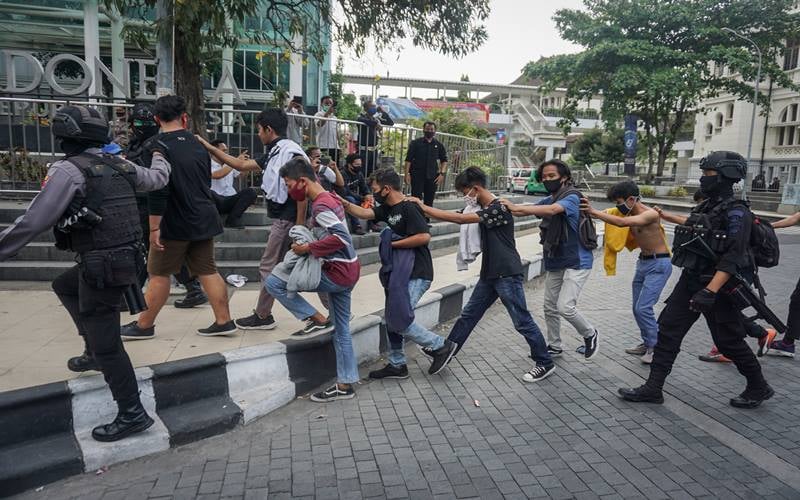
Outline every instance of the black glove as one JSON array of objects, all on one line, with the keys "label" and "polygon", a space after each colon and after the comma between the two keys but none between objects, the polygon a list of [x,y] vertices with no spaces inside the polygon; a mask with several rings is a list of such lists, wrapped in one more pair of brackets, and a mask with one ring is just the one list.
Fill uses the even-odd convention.
[{"label": "black glove", "polygon": [[711,311],[715,302],[717,294],[706,288],[696,292],[690,300],[689,305],[690,310],[702,313],[707,313]]},{"label": "black glove", "polygon": [[167,145],[157,138],[157,136],[154,136],[144,144],[144,148],[152,154],[157,152],[165,156],[167,155],[168,147]]}]

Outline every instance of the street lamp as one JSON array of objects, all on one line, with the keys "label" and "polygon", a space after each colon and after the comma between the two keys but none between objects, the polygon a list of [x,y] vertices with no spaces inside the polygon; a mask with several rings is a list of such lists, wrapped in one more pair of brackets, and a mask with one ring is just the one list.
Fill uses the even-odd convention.
[{"label": "street lamp", "polygon": [[[762,55],[760,50],[756,43],[751,39],[730,28],[724,27],[722,30],[750,43],[756,50],[758,57],[757,75],[755,80],[753,106],[747,151],[747,155],[748,169],[751,161],[751,154],[753,137],[755,121],[756,111],[758,105],[757,101],[759,93],[759,87],[762,63]],[[746,179],[744,179],[742,189],[742,199],[746,201]]]}]

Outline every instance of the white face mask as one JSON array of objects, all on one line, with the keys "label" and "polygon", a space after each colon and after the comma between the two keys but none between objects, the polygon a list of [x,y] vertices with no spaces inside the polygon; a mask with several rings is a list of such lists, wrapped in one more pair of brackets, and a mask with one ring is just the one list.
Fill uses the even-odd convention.
[{"label": "white face mask", "polygon": [[[478,200],[476,196],[472,196],[469,194],[467,194],[463,196],[463,202],[464,200],[466,206],[469,207],[474,207],[478,206]],[[471,193],[473,191],[472,189],[467,193]]]}]

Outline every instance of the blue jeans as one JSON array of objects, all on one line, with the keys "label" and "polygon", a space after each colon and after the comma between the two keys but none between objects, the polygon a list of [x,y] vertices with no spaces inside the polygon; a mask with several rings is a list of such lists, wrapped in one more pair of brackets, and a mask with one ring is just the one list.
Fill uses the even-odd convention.
[{"label": "blue jeans", "polygon": [[658,301],[661,293],[672,273],[672,266],[670,257],[645,260],[637,260],[635,274],[632,284],[632,302],[633,314],[641,333],[642,343],[648,348],[654,348],[657,342],[658,334],[658,326],[654,312],[654,306]]},{"label": "blue jeans", "polygon": [[[353,346],[350,328],[350,315],[352,287],[345,287],[332,282],[323,271],[317,291],[329,294],[331,306],[330,312],[335,326],[333,341],[336,356],[337,376],[337,382],[344,384],[351,384],[359,381],[358,365]],[[268,292],[298,319],[305,320],[314,315],[318,311],[312,306],[299,294],[289,297],[286,287],[286,282],[271,273],[265,280],[264,285]]]},{"label": "blue jeans", "polygon": [[480,279],[474,289],[470,299],[449,334],[448,339],[458,344],[460,350],[475,327],[486,311],[499,298],[507,310],[517,331],[524,336],[531,350],[531,356],[538,366],[551,366],[553,362],[547,350],[547,345],[541,331],[527,308],[523,286],[523,279],[520,275],[489,280]]},{"label": "blue jeans", "polygon": [[[424,347],[428,347],[435,350],[441,348],[444,344],[444,338],[423,327],[414,321],[403,332],[388,332],[387,336],[389,341],[390,349],[388,356],[388,360],[390,364],[396,367],[401,366],[406,364],[406,358],[404,350],[404,337]],[[408,290],[412,309],[416,306],[420,299],[431,285],[431,281],[423,279],[413,279],[409,281]]]}]

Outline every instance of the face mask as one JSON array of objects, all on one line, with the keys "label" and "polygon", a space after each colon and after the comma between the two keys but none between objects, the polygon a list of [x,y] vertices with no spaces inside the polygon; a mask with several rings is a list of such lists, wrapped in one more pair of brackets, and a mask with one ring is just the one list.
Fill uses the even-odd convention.
[{"label": "face mask", "polygon": [[[627,202],[627,201],[621,204],[615,206],[623,216],[627,216],[632,210],[632,207],[628,207]],[[634,200],[634,207],[637,202],[638,202],[639,198],[640,197],[635,197]]]},{"label": "face mask", "polygon": [[708,195],[714,195],[719,189],[719,185],[718,176],[701,176],[700,179],[700,188],[702,192]]},{"label": "face mask", "polygon": [[547,180],[541,181],[546,190],[550,193],[554,193],[558,192],[562,185],[561,179],[557,179],[553,180]]},{"label": "face mask", "polygon": [[297,202],[302,202],[306,200],[306,191],[304,186],[301,187],[295,183],[295,187],[288,189],[288,193],[291,198],[292,199]]},{"label": "face mask", "polygon": [[[472,196],[469,194],[467,194],[463,196],[463,202],[464,200],[466,206],[469,207],[474,207],[478,206],[478,203],[477,196]],[[469,191],[472,192],[472,190]]]},{"label": "face mask", "polygon": [[382,189],[377,192],[373,192],[373,197],[376,203],[381,204],[385,204],[386,200],[386,195],[382,194]]},{"label": "face mask", "polygon": [[373,115],[377,113],[377,107],[371,107],[367,110],[370,115]]},{"label": "face mask", "polygon": [[423,134],[426,139],[431,139],[435,136],[435,132],[433,131],[424,131],[424,133]]},{"label": "face mask", "polygon": [[323,111],[327,113],[330,110],[331,106],[327,105],[323,105],[322,108]]}]

